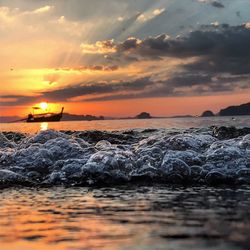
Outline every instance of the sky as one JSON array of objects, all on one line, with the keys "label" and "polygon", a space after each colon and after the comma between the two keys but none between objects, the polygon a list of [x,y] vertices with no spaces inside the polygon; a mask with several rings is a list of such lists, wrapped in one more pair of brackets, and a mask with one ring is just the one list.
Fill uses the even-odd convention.
[{"label": "sky", "polygon": [[60,110],[61,105],[65,107],[66,112],[77,114],[88,114],[110,116],[130,116],[146,111],[156,116],[163,116],[187,114],[196,115],[207,109],[218,112],[221,108],[250,101],[250,0],[100,0],[0,0],[0,115],[26,115],[36,103],[44,101],[51,103],[53,111]]}]

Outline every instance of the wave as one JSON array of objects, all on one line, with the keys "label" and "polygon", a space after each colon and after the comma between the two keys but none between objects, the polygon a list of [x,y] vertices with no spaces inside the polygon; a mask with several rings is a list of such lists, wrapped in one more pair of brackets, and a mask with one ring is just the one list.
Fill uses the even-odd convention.
[{"label": "wave", "polygon": [[0,132],[0,187],[18,186],[52,186],[56,185],[75,186],[116,185],[127,183],[146,183],[154,185],[159,183],[192,185],[237,184],[250,184],[250,128],[239,129],[223,127],[211,128],[179,130],[166,130],[160,129],[134,130],[119,132],[89,131],[76,132],[72,131],[56,131],[52,130],[42,131],[33,135],[10,132]]}]

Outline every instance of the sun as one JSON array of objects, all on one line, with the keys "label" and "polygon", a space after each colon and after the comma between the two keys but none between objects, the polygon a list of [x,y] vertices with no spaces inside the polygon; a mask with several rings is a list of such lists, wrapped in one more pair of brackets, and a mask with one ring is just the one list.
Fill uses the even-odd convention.
[{"label": "sun", "polygon": [[48,106],[49,105],[45,102],[42,102],[39,104],[41,109],[44,110],[46,110]]}]

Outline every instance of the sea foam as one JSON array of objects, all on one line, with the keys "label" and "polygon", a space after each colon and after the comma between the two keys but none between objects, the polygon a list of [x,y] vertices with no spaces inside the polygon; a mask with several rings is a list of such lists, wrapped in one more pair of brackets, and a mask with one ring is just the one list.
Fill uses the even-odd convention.
[{"label": "sea foam", "polygon": [[101,185],[117,185],[127,183],[146,183],[154,185],[159,183],[172,184],[198,185],[231,184],[250,184],[250,137],[249,130],[244,134],[231,135],[226,134],[226,139],[217,136],[218,128],[214,134],[212,127],[208,129],[191,129],[183,131],[151,130],[140,131],[136,130],[109,133],[100,131],[86,131],[80,132],[66,131],[62,132],[51,130],[43,131],[34,135],[27,135],[15,133],[0,133],[0,186],[29,185],[33,186],[52,185],[63,185],[67,186],[78,185],[82,186]]}]

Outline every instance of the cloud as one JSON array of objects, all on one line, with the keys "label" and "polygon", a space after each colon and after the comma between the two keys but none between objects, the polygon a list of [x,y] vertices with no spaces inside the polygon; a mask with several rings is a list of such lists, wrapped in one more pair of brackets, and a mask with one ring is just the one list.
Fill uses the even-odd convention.
[{"label": "cloud", "polygon": [[[185,96],[206,95],[224,92],[228,92],[238,90],[245,90],[249,89],[248,82],[249,76],[232,76],[228,74],[218,75],[201,73],[179,72],[168,78],[158,80],[151,77],[140,78],[128,81],[111,81],[103,82],[81,83],[59,89],[43,92],[35,97],[12,95],[3,96],[0,101],[0,105],[5,106],[17,105],[31,103],[46,100],[53,102],[71,102],[78,101],[93,102],[117,100],[128,99],[161,97],[174,97]],[[15,102],[12,102],[13,98],[15,98]]]},{"label": "cloud", "polygon": [[156,16],[162,14],[165,10],[165,8],[160,8],[162,9],[155,9],[153,12],[154,15]]},{"label": "cloud", "polygon": [[[200,30],[190,32],[188,36],[179,36],[172,38],[165,34],[154,37],[149,37],[142,40],[137,38],[131,37],[122,42],[116,43],[113,41],[101,41],[97,42],[98,46],[94,45],[96,49],[96,53],[104,53],[109,54],[110,59],[122,61],[122,59],[130,63],[131,58],[138,61],[149,60],[157,60],[170,57],[171,58],[188,58],[197,57],[196,61],[186,67],[190,70],[201,70],[211,72],[226,72],[234,74],[245,74],[250,73],[250,52],[249,48],[250,40],[250,34],[249,23],[238,26],[231,26],[224,24],[202,26]],[[90,53],[94,53],[93,49]]]},{"label": "cloud", "polygon": [[114,41],[112,40],[108,40],[104,41],[98,41],[94,44],[90,44],[82,43],[80,46],[83,54],[104,54],[113,53],[115,52]]},{"label": "cloud", "polygon": [[17,95],[2,95],[1,98],[0,102],[0,106],[14,106],[26,104],[31,103],[37,101],[37,97],[33,96]]},{"label": "cloud", "polygon": [[[115,77],[108,78],[104,81],[94,80],[87,80],[67,86],[52,90],[36,93],[36,99],[63,102],[76,100],[75,98],[85,101],[99,101],[140,98],[197,95],[204,95],[222,92],[227,92],[240,91],[249,89],[250,71],[250,52],[249,48],[250,40],[250,30],[247,24],[237,26],[222,25],[216,26],[211,25],[201,26],[200,30],[190,32],[187,36],[170,37],[165,34],[153,37],[149,37],[142,39],[131,37],[123,41],[117,43],[113,40],[99,41],[84,48],[87,53],[89,50],[91,55],[95,53],[103,58],[104,53],[115,60],[117,60],[118,64],[93,64],[93,66],[65,67],[59,68],[56,70],[71,71],[116,71],[124,61],[129,64],[121,67],[133,66],[138,69],[140,65],[144,65],[144,70],[139,76],[135,73],[129,76],[124,70],[125,75],[119,74]],[[16,104],[34,101],[34,97],[18,96],[5,96],[4,98],[17,98]],[[59,79],[56,71],[55,74],[44,76],[49,83],[54,83]],[[167,68],[175,59],[176,61],[174,68]],[[5,101],[0,103],[4,105],[14,103]],[[128,59],[133,57],[137,60],[132,63]],[[155,60],[161,60],[155,68]]]},{"label": "cloud", "polygon": [[217,8],[225,8],[225,7],[221,2],[214,0],[198,0],[198,2],[203,3],[209,4],[214,7]]},{"label": "cloud", "polygon": [[[61,102],[66,102],[73,98],[78,97],[83,97],[90,95],[103,95],[108,94],[108,95],[121,92],[132,91],[141,91],[145,89],[145,87],[153,85],[155,83],[148,77],[143,77],[145,78],[140,78],[129,81],[117,81],[101,82],[83,83],[75,84],[71,86],[67,86],[63,88],[50,91],[47,91],[39,93],[35,96],[13,95],[6,95],[1,96],[0,105],[4,106],[13,105],[18,105],[30,103],[34,102],[39,102],[39,100],[46,100],[54,102],[54,101]],[[16,100],[13,103],[13,97]]]},{"label": "cloud", "polygon": [[[11,83],[11,89],[19,93],[35,93],[35,98],[27,96],[2,97],[0,105],[16,100],[16,104],[31,102],[46,98],[56,101],[71,101],[77,98],[90,101],[168,96],[195,95],[228,91],[238,91],[248,87],[250,76],[250,24],[238,25],[248,20],[247,5],[244,1],[235,1],[231,0],[229,5],[224,1],[201,0],[207,4],[197,4],[197,0],[187,1],[191,4],[187,7],[183,0],[167,1],[129,1],[109,0],[110,4],[97,0],[90,1],[80,0],[73,0],[70,5],[65,0],[61,1],[50,0],[38,1],[31,0],[23,1],[16,0],[10,1],[0,0],[7,7],[0,7],[1,52],[2,66],[7,73],[1,74],[1,83]],[[240,10],[240,18],[236,16],[236,10]],[[10,93],[6,86],[2,93]],[[52,69],[42,71],[38,69]],[[11,67],[14,71],[8,72]]]},{"label": "cloud", "polygon": [[108,66],[104,65],[94,65],[92,66],[86,66],[70,67],[57,68],[54,70],[59,71],[77,71],[81,72],[88,71],[105,71],[109,72],[111,71],[115,71],[119,69],[119,66],[117,65],[112,65]]},{"label": "cloud", "polygon": [[144,78],[141,78],[130,81],[122,81],[112,82],[114,81],[106,82],[99,82],[86,84],[86,83],[77,84],[72,86],[64,87],[66,88],[51,91],[43,92],[42,95],[43,98],[55,101],[66,101],[71,98],[82,96],[92,95],[109,94],[122,91],[132,91],[141,90],[145,88],[146,86],[154,84],[153,83],[148,76]]},{"label": "cloud", "polygon": [[124,17],[121,16],[116,19],[120,22],[124,21]]},{"label": "cloud", "polygon": [[48,5],[44,6],[34,10],[34,11],[31,12],[35,14],[40,14],[45,13],[50,11],[55,7],[53,6]]},{"label": "cloud", "polygon": [[160,8],[162,9],[154,9],[153,11],[149,11],[144,13],[139,14],[137,18],[138,21],[143,22],[149,21],[149,20],[154,18],[158,16],[164,12],[165,10],[165,8]]},{"label": "cloud", "polygon": [[111,95],[92,97],[85,98],[84,101],[92,102],[101,101],[107,101],[129,99],[147,98],[168,97],[192,96],[203,95],[203,96],[211,94],[226,92],[237,90],[244,90],[249,88],[247,83],[244,78],[238,77],[233,79],[229,76],[214,78],[210,75],[184,73],[179,75],[175,75],[168,79],[163,80],[156,82],[137,92],[133,91],[120,93],[114,93]]},{"label": "cloud", "polygon": [[154,37],[149,37],[142,40],[137,38],[131,37],[120,43],[115,43],[114,40],[99,41],[92,45],[90,44],[84,49],[85,45],[81,45],[84,53],[110,54],[119,53],[123,53],[136,55],[144,57],[153,57],[157,56],[162,57],[166,56],[181,57],[217,54],[222,56],[247,57],[250,53],[248,46],[250,39],[250,35],[249,24],[242,25],[238,26],[220,25],[217,22],[217,25],[203,26],[203,30],[198,30],[190,32],[188,36],[179,36],[172,38],[165,34]]},{"label": "cloud", "polygon": [[225,6],[221,3],[217,1],[212,1],[211,5],[214,7],[219,8],[224,8]]},{"label": "cloud", "polygon": [[190,32],[189,36],[172,38],[165,34],[155,37],[151,37],[141,40],[133,38],[118,44],[116,47],[117,52],[123,52],[130,53],[145,57],[157,56],[161,57],[168,56],[179,57],[211,55],[235,57],[248,57],[250,54],[250,50],[248,50],[248,45],[250,42],[250,30],[244,25],[240,26],[233,26],[224,28],[221,26],[216,27],[212,26],[206,30],[199,30]]}]

